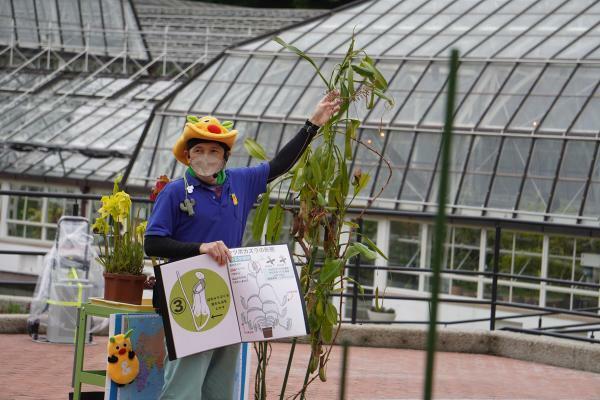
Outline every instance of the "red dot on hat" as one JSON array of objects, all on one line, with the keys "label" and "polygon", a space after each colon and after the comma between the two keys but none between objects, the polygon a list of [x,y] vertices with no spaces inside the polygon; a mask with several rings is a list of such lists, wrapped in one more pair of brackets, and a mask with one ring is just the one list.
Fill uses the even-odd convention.
[{"label": "red dot on hat", "polygon": [[217,133],[222,133],[221,130],[222,129],[218,126],[213,124],[207,126],[207,130],[212,133],[219,134]]}]

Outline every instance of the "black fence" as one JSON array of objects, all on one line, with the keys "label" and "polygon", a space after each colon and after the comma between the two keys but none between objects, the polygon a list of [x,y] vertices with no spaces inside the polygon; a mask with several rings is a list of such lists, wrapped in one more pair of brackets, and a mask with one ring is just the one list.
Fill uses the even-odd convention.
[{"label": "black fence", "polygon": [[[441,303],[489,306],[489,317],[446,321],[437,321],[438,325],[445,326],[484,322],[489,322],[489,330],[495,330],[497,321],[515,320],[534,317],[538,318],[538,326],[534,329],[523,329],[507,327],[501,329],[529,334],[550,336],[594,343],[600,343],[594,336],[596,331],[600,331],[600,307],[577,309],[567,309],[548,307],[541,307],[536,305],[502,301],[498,300],[498,279],[542,283],[547,283],[564,286],[583,287],[600,293],[600,284],[587,282],[511,274],[499,272],[500,240],[494,240],[492,271],[476,271],[449,269],[441,269],[442,275],[455,275],[482,276],[491,280],[492,287],[489,299],[450,297],[443,296],[438,299]],[[364,323],[410,325],[419,324],[424,325],[429,324],[429,319],[417,320],[374,321],[357,318],[359,302],[374,299],[376,295],[360,293],[358,285],[350,285],[351,292],[332,296],[336,298],[343,297],[350,302],[350,316],[342,320],[342,323],[357,324]],[[0,195],[73,199],[78,201],[73,205],[72,215],[79,215],[80,210],[85,209],[83,201],[99,201],[102,196],[93,194],[80,194],[37,192],[10,190],[0,191]],[[346,267],[348,275],[358,282],[361,272],[379,270],[425,274],[433,273],[433,269],[406,267],[391,267],[363,265],[359,256],[355,256],[353,264]],[[557,315],[569,316],[579,318],[591,319],[591,321],[549,326],[544,326],[542,318]],[[422,296],[394,295],[384,294],[380,296],[383,300],[397,300],[431,302],[428,292],[420,292]],[[0,289],[9,287],[32,292],[32,282],[0,281]],[[496,316],[498,307],[507,307],[524,310],[521,314],[500,317]],[[0,250],[0,255],[5,254],[39,256],[45,255],[44,251],[30,251]],[[152,202],[148,197],[130,197],[133,203],[148,204]],[[495,225],[495,238],[501,238],[502,227]],[[362,221],[359,221],[358,239],[362,230]]]}]

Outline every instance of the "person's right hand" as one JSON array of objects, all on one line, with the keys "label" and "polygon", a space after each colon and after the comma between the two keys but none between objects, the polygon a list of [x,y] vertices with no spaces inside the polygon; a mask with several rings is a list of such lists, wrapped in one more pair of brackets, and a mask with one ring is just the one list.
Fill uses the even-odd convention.
[{"label": "person's right hand", "polygon": [[232,261],[232,257],[231,253],[223,241],[214,241],[216,242],[202,243],[200,246],[199,250],[201,254],[207,254],[209,255],[222,266],[228,262]]}]

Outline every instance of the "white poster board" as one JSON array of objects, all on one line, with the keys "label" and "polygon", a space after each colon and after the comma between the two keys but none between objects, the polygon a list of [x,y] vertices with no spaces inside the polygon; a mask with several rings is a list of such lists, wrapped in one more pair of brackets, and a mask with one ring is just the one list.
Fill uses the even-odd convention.
[{"label": "white poster board", "polygon": [[234,259],[226,266],[219,266],[209,255],[202,255],[154,267],[161,300],[160,306],[163,317],[169,359],[175,359],[236,343],[270,340],[280,338],[308,335],[307,315],[296,269],[292,261],[287,245],[273,245],[230,249]]}]

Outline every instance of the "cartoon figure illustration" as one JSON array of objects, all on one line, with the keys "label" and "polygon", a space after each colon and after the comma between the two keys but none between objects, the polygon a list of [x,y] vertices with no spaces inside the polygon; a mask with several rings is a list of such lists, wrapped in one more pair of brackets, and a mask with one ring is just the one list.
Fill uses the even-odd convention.
[{"label": "cartoon figure illustration", "polygon": [[[207,324],[211,317],[210,309],[206,300],[206,280],[204,274],[199,271],[195,272],[195,275],[198,281],[191,290],[193,295],[191,305],[181,279],[180,272],[176,272],[180,286],[187,304],[192,313],[192,318],[196,331],[200,332]],[[201,324],[197,323],[201,320]]]},{"label": "cartoon figure illustration", "polygon": [[274,287],[268,283],[262,283],[261,265],[253,259],[250,263],[250,271],[248,276],[254,279],[257,289],[257,293],[250,296],[246,299],[243,297],[240,298],[242,307],[246,310],[242,312],[242,322],[248,326],[251,330],[262,330],[266,338],[272,336],[272,329],[277,326],[287,330],[291,329],[292,323],[291,318],[284,319],[287,312],[287,307],[283,307],[293,298],[294,292],[289,292],[280,300]]},{"label": "cartoon figure illustration", "polygon": [[137,376],[139,372],[139,361],[133,350],[130,338],[133,330],[131,329],[124,334],[115,335],[110,337],[107,345],[108,357],[108,361],[107,372],[112,381],[121,386],[131,383]]},{"label": "cartoon figure illustration", "polygon": [[198,279],[197,284],[192,288],[193,294],[193,298],[192,309],[193,315],[195,320],[199,318],[203,322],[198,330],[201,330],[207,323],[210,319],[211,315],[209,307],[206,298],[206,282],[205,277],[203,273],[198,271],[194,274]]}]

